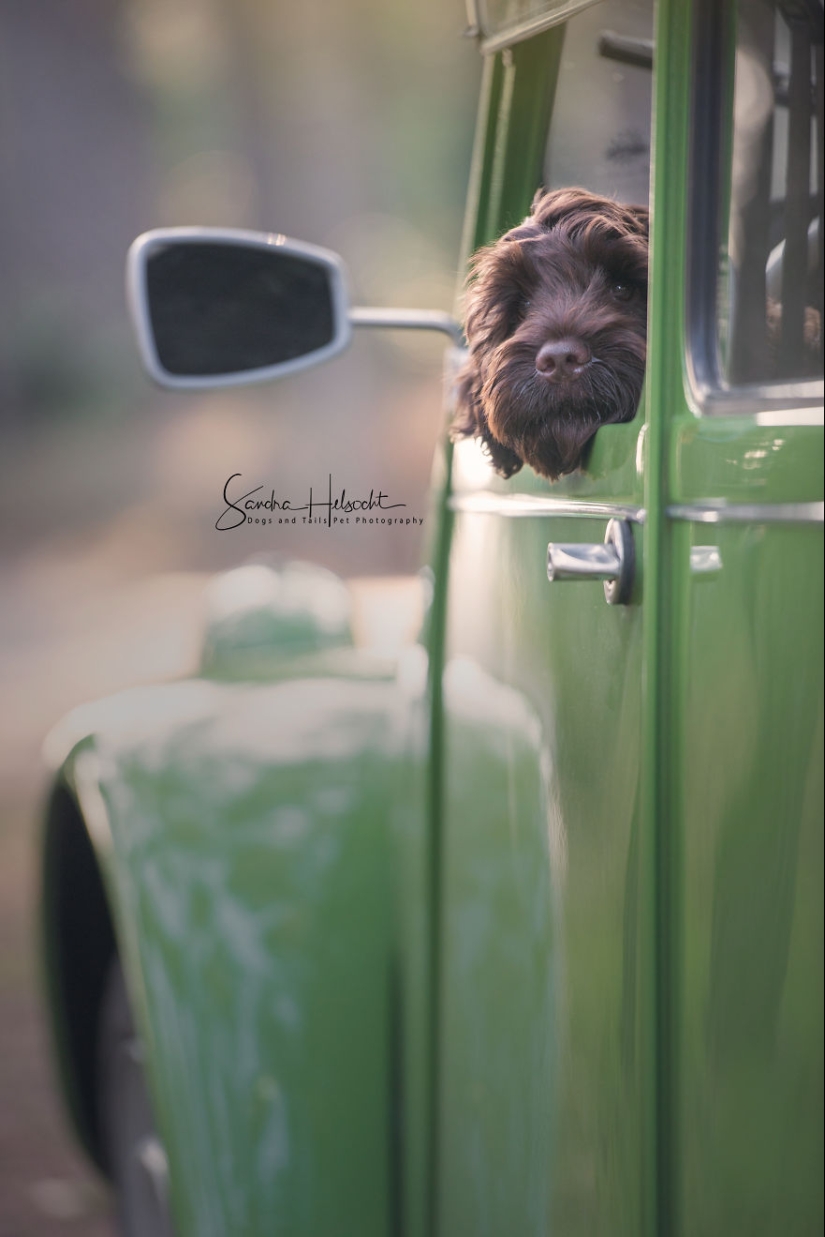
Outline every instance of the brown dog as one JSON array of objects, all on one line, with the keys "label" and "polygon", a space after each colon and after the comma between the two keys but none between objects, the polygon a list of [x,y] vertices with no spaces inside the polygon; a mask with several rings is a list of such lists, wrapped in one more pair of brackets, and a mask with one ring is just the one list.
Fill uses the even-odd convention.
[{"label": "brown dog", "polygon": [[632,420],[639,402],[645,370],[649,215],[646,207],[624,205],[578,188],[537,192],[528,219],[474,257],[466,299],[466,332],[470,355],[458,377],[454,437],[473,436],[483,440],[496,471],[508,478],[526,463],[551,481],[582,466],[588,444],[601,425]]}]

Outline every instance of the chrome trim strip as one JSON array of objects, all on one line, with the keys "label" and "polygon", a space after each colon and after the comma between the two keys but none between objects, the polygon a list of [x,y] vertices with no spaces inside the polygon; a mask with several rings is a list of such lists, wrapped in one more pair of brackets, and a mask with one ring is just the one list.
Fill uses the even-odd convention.
[{"label": "chrome trim strip", "polygon": [[645,523],[646,513],[644,508],[618,503],[596,502],[584,500],[545,498],[541,496],[528,494],[499,494],[489,491],[479,491],[470,493],[452,495],[447,502],[452,511],[468,514],[490,514],[513,518],[577,517],[604,519],[618,518],[641,524]]},{"label": "chrome trim strip", "polygon": [[825,409],[820,408],[800,408],[787,410],[769,411],[763,411],[755,413],[755,421],[757,425],[765,427],[782,427],[805,426],[822,427],[825,423]]},{"label": "chrome trim strip", "polygon": [[707,524],[732,523],[822,523],[825,518],[825,502],[746,504],[727,504],[722,501],[709,501],[690,504],[677,504],[666,507],[666,514],[672,519]]},{"label": "chrome trim strip", "polygon": [[[457,513],[498,515],[510,518],[554,518],[574,517],[599,519],[622,518],[643,525],[648,517],[645,508],[627,504],[568,499],[555,499],[529,494],[498,494],[487,490],[469,493],[452,495],[448,501],[449,509]],[[825,519],[825,502],[746,504],[728,504],[721,500],[710,500],[687,504],[672,504],[665,509],[670,519],[709,524],[736,522],[824,523]]]}]

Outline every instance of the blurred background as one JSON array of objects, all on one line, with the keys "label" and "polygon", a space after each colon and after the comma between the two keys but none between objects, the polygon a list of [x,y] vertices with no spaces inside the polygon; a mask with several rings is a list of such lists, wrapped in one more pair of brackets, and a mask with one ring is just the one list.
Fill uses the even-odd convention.
[{"label": "blurred background", "polygon": [[38,811],[45,785],[40,755],[43,736],[69,707],[120,687],[180,673],[193,664],[207,575],[263,551],[317,560],[346,576],[409,574],[422,561],[422,531],[414,527],[214,529],[230,473],[290,495],[325,487],[328,473],[352,495],[380,487],[411,514],[423,515],[432,450],[440,427],[442,337],[361,332],[344,358],[277,384],[202,395],[158,393],[139,372],[123,303],[123,263],[129,241],[148,228],[179,223],[275,230],[336,249],[348,263],[356,303],[451,309],[480,67],[477,49],[463,37],[463,0],[149,0],[6,0],[0,6],[0,594],[0,1237],[113,1234],[106,1192],[72,1147],[54,1088],[40,1001],[36,939]]}]

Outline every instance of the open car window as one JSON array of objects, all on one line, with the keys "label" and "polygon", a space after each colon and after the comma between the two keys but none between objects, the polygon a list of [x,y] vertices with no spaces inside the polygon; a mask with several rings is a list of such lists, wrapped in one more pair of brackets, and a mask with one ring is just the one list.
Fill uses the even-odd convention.
[{"label": "open car window", "polygon": [[566,24],[551,124],[545,153],[544,184],[550,188],[578,185],[627,203],[647,204],[649,192],[652,86],[653,0],[607,0],[572,17]]}]

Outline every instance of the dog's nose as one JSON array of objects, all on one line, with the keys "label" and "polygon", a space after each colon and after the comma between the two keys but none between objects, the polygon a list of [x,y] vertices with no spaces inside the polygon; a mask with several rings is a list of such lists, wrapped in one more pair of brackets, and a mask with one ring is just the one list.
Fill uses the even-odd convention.
[{"label": "dog's nose", "polygon": [[573,337],[547,342],[539,350],[536,357],[536,370],[550,380],[572,379],[578,376],[591,359],[590,349],[583,340]]}]

